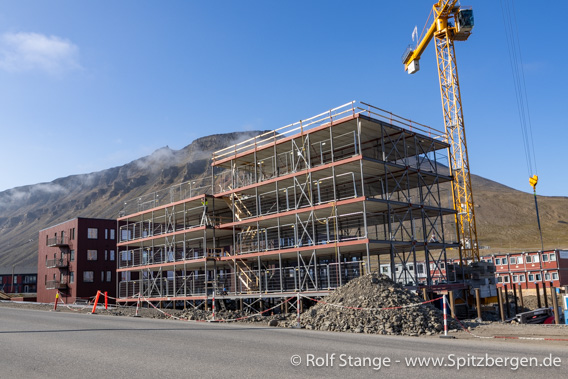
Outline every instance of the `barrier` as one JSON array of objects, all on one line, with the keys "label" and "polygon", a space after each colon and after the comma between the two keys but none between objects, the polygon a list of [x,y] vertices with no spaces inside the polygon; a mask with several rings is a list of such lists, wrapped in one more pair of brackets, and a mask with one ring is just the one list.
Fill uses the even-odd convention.
[{"label": "barrier", "polygon": [[[448,336],[447,331],[448,333],[447,316],[447,304],[446,295],[444,294],[442,298],[443,298],[443,317],[444,331],[444,335],[439,337],[444,338],[449,338],[453,339],[455,337],[451,336]],[[452,316],[453,318],[453,314],[452,312]]]},{"label": "barrier", "polygon": [[99,299],[101,292],[99,291],[101,290],[97,291],[96,297],[94,303],[91,313],[92,314],[96,314],[96,309]]},{"label": "barrier", "polygon": [[59,293],[57,290],[56,293],[54,305],[53,311],[57,311],[57,306],[59,297]]}]

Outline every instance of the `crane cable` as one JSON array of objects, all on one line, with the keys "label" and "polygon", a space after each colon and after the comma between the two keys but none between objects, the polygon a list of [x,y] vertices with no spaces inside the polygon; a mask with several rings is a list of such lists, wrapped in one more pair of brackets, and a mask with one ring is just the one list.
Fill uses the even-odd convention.
[{"label": "crane cable", "polygon": [[523,140],[525,156],[529,178],[529,182],[533,189],[536,213],[541,243],[541,249],[544,250],[542,232],[540,221],[536,191],[536,186],[538,182],[538,175],[532,130],[531,119],[521,52],[518,35],[518,29],[514,4],[514,0],[500,0],[509,56],[509,61],[513,75],[517,107]]}]

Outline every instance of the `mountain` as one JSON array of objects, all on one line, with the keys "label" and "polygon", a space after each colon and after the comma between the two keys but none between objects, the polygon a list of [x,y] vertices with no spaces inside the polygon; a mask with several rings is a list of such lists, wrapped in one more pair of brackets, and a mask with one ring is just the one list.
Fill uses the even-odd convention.
[{"label": "mountain", "polygon": [[[208,169],[212,152],[258,135],[260,131],[213,135],[197,139],[183,149],[175,150],[164,147],[147,156],[124,165],[93,173],[60,178],[51,182],[20,187],[0,192],[0,267],[10,267],[14,265],[37,265],[38,232],[42,229],[76,217],[116,218],[124,202],[155,191],[201,176]],[[533,195],[512,189],[496,182],[472,175],[479,245],[490,248],[481,250],[481,255],[501,251],[525,251],[541,249],[536,219]],[[568,197],[538,197],[545,248],[568,248]]]},{"label": "mountain", "polygon": [[183,149],[175,150],[165,147],[157,150],[150,155],[131,162],[125,165],[89,174],[75,175],[57,179],[51,182],[20,187],[0,192],[0,267],[10,267],[14,265],[37,265],[38,231],[76,217],[107,218],[117,218],[123,204],[142,195],[156,191],[203,175],[210,166],[212,152],[219,150],[258,135],[265,131],[252,131],[213,135],[197,139]]}]

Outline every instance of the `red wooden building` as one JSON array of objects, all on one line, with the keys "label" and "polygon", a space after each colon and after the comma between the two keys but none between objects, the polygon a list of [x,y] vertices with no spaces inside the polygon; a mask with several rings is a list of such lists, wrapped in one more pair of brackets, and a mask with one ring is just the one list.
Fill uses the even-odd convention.
[{"label": "red wooden building", "polygon": [[526,252],[502,254],[498,254],[482,257],[483,260],[493,262],[496,267],[496,274],[498,281],[498,286],[515,284],[516,285],[521,285],[523,289],[534,289],[537,282],[540,286],[543,282],[548,286],[552,285],[556,287],[568,285],[568,250],[550,250],[542,252]]}]

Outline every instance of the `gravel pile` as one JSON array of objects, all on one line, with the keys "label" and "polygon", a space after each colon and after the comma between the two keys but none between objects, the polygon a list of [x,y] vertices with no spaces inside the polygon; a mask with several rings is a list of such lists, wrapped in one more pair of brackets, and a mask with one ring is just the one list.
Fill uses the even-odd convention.
[{"label": "gravel pile", "polygon": [[[301,315],[301,324],[306,328],[327,331],[414,336],[435,334],[443,331],[443,316],[442,312],[429,303],[414,307],[389,310],[365,310],[342,308],[333,305],[361,308],[385,308],[396,307],[423,302],[423,299],[400,286],[384,275],[368,274],[352,281],[338,289],[323,299],[327,304],[319,303],[311,308]],[[451,322],[448,316],[449,326],[454,326]]]}]

